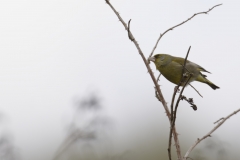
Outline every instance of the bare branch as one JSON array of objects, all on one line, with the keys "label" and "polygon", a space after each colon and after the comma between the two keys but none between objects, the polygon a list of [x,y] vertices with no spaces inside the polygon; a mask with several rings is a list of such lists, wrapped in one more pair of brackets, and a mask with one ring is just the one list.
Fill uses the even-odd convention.
[{"label": "bare branch", "polygon": [[[191,48],[191,45],[188,50],[187,54],[184,60],[184,65],[182,69],[182,74],[183,74],[186,67],[184,66],[186,66],[186,62]],[[189,70],[188,72],[190,73]]]},{"label": "bare branch", "polygon": [[203,97],[198,90],[189,83],[190,86],[203,98]]},{"label": "bare branch", "polygon": [[[192,76],[191,72],[190,74],[182,89],[177,101],[177,102],[175,106],[175,110],[173,110],[174,101],[175,101],[176,94],[181,84],[182,86],[183,84],[184,78],[183,74],[184,74],[186,62],[191,48],[191,46],[190,46],[187,52],[186,56],[184,60],[184,64],[182,69],[181,80],[177,87],[174,88],[174,92],[172,97],[171,108],[171,117],[170,130],[169,137],[168,150],[169,160],[171,160],[171,151],[172,135],[173,129],[175,126],[175,122],[176,118],[177,108],[180,100],[180,96],[181,97],[184,90],[184,89],[188,83],[188,82]],[[178,155],[181,155],[181,153],[178,153]]]},{"label": "bare branch", "polygon": [[185,23],[189,21],[194,17],[200,14],[206,14],[216,7],[220,6],[221,5],[223,4],[219,4],[217,5],[216,5],[209,9],[208,11],[196,13],[192,16],[186,20],[181,23],[178,24],[168,29],[164,32],[162,33],[164,34],[160,34],[160,35],[151,53],[149,56],[149,58],[152,57],[152,56],[154,52],[157,47],[158,44],[160,40],[163,36],[165,34],[169,31],[170,31],[179,26],[184,24]]},{"label": "bare branch", "polygon": [[[176,95],[177,92],[180,86],[181,84],[182,86],[183,79],[184,69],[188,69],[185,67],[188,56],[191,48],[191,46],[190,46],[187,52],[184,62],[183,68],[182,69],[181,80],[177,87],[175,88],[174,93],[172,97],[171,108],[171,121],[172,121],[174,116],[173,115],[173,107]],[[187,71],[190,73],[188,70]]]},{"label": "bare branch", "polygon": [[[173,117],[171,122],[171,126],[169,136],[169,144],[168,148],[169,160],[171,160],[171,147],[172,135],[173,129],[175,126],[176,117],[178,106],[182,96],[182,94],[188,82],[192,76],[192,74],[190,74],[186,82],[182,88],[182,89],[178,98],[177,102],[175,106],[175,110],[173,112]],[[180,154],[182,153],[177,153]]]},{"label": "bare branch", "polygon": [[235,111],[226,117],[222,119],[222,121],[217,124],[212,130],[200,139],[198,138],[196,142],[189,148],[184,157],[184,160],[186,160],[189,155],[191,152],[197,145],[198,144],[203,140],[207,138],[208,137],[210,137],[212,133],[216,130],[227,120],[232,116],[238,113],[239,111],[240,113],[240,107],[239,109]]},{"label": "bare branch", "polygon": [[[105,0],[106,2],[110,7],[116,15],[125,28],[128,32],[128,33],[133,40],[133,42],[135,45],[139,53],[142,58],[147,69],[158,93],[158,96],[162,103],[168,118],[171,125],[171,117],[170,112],[168,108],[167,104],[164,98],[157,81],[151,69],[147,59],[145,57],[139,45],[126,24],[119,14],[112,5],[109,0]],[[178,137],[178,135],[175,127],[172,128],[174,140],[176,145],[175,146],[178,154],[178,158],[180,159],[182,158],[181,153]]]},{"label": "bare branch", "polygon": [[[135,45],[147,68],[148,72],[150,75],[152,79],[159,96],[161,100],[166,111],[167,116],[170,118],[170,113],[168,109],[167,104],[163,96],[159,86],[155,77],[148,63],[148,62],[143,54],[142,50],[141,50],[139,45],[132,34],[130,30],[129,31],[129,35],[133,38],[133,42]],[[128,28],[125,22],[124,21],[112,5],[109,1],[110,0],[106,0],[107,3],[114,12],[118,18],[125,28],[127,31],[128,29]]]}]

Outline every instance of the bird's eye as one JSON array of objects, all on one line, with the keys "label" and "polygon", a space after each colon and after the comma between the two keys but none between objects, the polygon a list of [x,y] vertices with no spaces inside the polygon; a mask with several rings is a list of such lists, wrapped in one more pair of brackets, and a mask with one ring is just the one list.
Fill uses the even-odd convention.
[{"label": "bird's eye", "polygon": [[166,58],[163,56],[161,56],[160,59],[162,61]]}]

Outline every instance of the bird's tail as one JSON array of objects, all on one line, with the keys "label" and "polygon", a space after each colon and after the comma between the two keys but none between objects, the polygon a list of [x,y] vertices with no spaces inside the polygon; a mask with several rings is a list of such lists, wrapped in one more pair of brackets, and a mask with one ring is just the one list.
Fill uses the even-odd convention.
[{"label": "bird's tail", "polygon": [[211,88],[215,90],[216,89],[218,89],[221,88],[217,86],[208,80],[209,81],[205,84],[208,84]]},{"label": "bird's tail", "polygon": [[211,88],[215,90],[221,88],[219,87],[210,81],[206,78],[205,79],[206,76],[199,75],[196,80],[200,82],[208,84]]}]

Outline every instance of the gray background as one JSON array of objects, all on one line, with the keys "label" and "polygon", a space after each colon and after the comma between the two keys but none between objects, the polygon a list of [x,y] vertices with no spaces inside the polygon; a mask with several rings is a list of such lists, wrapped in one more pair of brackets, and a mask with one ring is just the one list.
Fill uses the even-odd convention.
[{"label": "gray background", "polygon": [[[99,96],[104,107],[104,113],[113,119],[114,126],[110,135],[115,152],[129,150],[140,152],[167,145],[167,140],[163,141],[160,137],[168,135],[169,125],[162,106],[155,98],[153,84],[140,56],[132,42],[127,38],[127,33],[115,15],[104,0],[24,0],[1,0],[0,5],[0,110],[5,117],[5,121],[1,126],[2,133],[10,132],[14,143],[24,160],[47,160],[51,158],[65,136],[65,126],[71,118],[74,99],[94,93]],[[199,15],[192,20],[168,33],[162,38],[155,53],[167,53],[177,56],[184,57],[189,46],[193,46],[188,59],[208,69],[213,74],[208,74],[209,80],[220,86],[220,90],[213,90],[205,84],[194,82],[193,84],[200,92],[204,98],[199,97],[191,87],[187,87],[184,95],[194,98],[195,102],[198,106],[198,111],[193,111],[186,102],[182,102],[179,108],[177,123],[180,141],[188,147],[212,128],[215,121],[239,108],[239,81],[240,23],[240,2],[235,0],[191,1],[193,0],[171,1],[154,0],[150,1],[140,0],[110,0],[126,22],[132,18],[131,29],[146,57],[149,55],[160,33],[190,17],[197,12],[205,11],[217,4],[223,3],[223,5],[214,9],[207,15]],[[223,141],[228,143],[227,147],[231,150],[231,154],[237,153],[240,142],[235,140],[240,133],[239,125],[240,119],[239,113],[224,124],[214,135]],[[167,102],[170,102],[174,85],[161,76],[161,88]],[[150,65],[157,77],[158,73],[153,64]]]}]

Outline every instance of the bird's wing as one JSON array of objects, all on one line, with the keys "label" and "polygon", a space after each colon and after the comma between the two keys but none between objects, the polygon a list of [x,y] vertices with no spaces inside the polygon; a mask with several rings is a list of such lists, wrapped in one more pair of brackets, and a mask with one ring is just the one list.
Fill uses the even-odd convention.
[{"label": "bird's wing", "polygon": [[[199,65],[188,60],[187,59],[186,65],[191,65],[198,66],[199,71],[211,73]],[[180,57],[175,57],[171,60],[173,61],[180,64],[180,65],[184,65],[184,60],[186,60]]]},{"label": "bird's wing", "polygon": [[[172,62],[179,63],[177,64],[183,65],[184,63],[184,59],[180,57],[173,57]],[[187,62],[189,62],[188,60]]]},{"label": "bird's wing", "polygon": [[206,70],[202,67],[198,65],[199,66],[199,70],[203,72],[207,72],[211,74],[212,73]]}]

